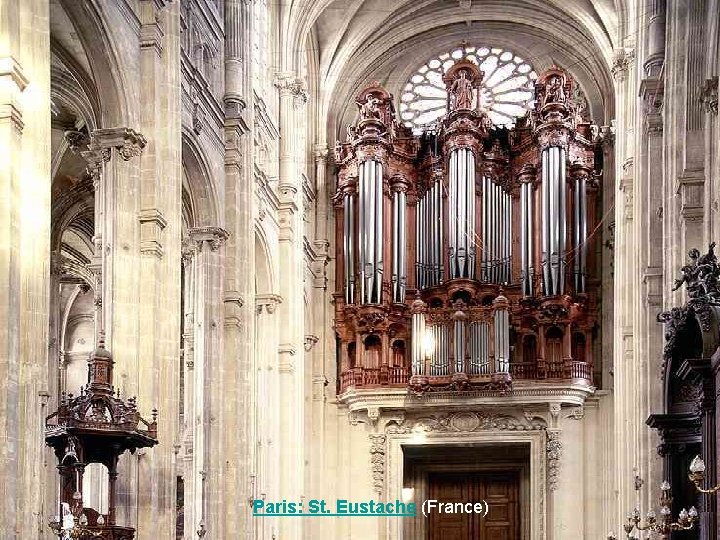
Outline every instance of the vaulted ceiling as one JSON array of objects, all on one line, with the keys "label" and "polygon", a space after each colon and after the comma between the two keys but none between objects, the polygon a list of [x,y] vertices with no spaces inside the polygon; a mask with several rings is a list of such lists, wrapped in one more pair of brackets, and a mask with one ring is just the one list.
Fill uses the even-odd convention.
[{"label": "vaulted ceiling", "polygon": [[[554,63],[569,70],[579,82],[589,100],[591,116],[600,123],[607,122],[614,114],[613,87],[609,69],[614,53],[630,31],[621,16],[626,8],[622,0],[321,0],[306,3],[300,19],[311,25],[308,43],[318,62],[321,111],[332,139],[355,114],[354,95],[365,85],[376,79],[397,96],[411,74],[427,60],[438,53],[450,51],[464,41],[471,45],[496,46],[512,50],[541,71]],[[304,0],[292,0],[290,10],[302,10]]]}]

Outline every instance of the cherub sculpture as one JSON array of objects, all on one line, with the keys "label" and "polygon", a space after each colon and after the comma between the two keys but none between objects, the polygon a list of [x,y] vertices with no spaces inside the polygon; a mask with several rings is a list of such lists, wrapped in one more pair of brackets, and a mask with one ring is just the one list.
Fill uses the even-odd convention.
[{"label": "cherub sculpture", "polygon": [[718,289],[720,274],[720,266],[714,250],[717,243],[713,242],[709,246],[707,254],[701,256],[699,250],[692,248],[688,254],[691,262],[681,268],[681,278],[674,281],[673,291],[677,290],[684,282],[687,293],[690,299],[705,298],[714,302],[720,301],[720,290]]}]

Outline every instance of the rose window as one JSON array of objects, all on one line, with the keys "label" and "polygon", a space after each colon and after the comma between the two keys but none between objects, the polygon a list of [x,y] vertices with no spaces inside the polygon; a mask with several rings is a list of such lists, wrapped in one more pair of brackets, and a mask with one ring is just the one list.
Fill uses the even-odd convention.
[{"label": "rose window", "polygon": [[533,106],[534,82],[537,76],[530,64],[512,52],[501,48],[477,47],[457,48],[449,53],[442,54],[428,61],[412,76],[404,88],[400,100],[400,117],[405,124],[417,131],[429,126],[447,112],[447,93],[442,78],[444,73],[458,60],[464,57],[478,65],[485,75],[480,90],[481,106],[485,109],[495,125],[510,127],[514,125],[516,119],[523,116]]}]

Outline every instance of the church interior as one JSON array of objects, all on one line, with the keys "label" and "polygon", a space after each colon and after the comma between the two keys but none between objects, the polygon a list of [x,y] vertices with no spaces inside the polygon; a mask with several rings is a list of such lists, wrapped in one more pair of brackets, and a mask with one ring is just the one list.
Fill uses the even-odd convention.
[{"label": "church interior", "polygon": [[[619,539],[716,540],[720,534],[720,269],[715,242],[720,240],[720,0],[0,0],[0,463],[0,540],[126,540],[602,540]],[[373,501],[413,505],[406,513],[340,512],[340,500],[353,504]],[[483,512],[423,512],[425,501],[482,504]],[[326,501],[333,512],[311,513],[317,501]]]}]

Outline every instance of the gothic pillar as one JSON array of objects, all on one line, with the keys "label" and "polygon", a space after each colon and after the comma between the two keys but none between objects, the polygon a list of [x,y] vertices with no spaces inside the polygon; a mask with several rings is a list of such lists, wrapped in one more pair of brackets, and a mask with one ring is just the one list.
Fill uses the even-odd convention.
[{"label": "gothic pillar", "polygon": [[216,426],[222,426],[227,413],[223,408],[229,396],[223,395],[223,383],[225,376],[223,353],[222,306],[220,302],[223,280],[223,247],[229,233],[218,227],[201,227],[188,230],[194,254],[191,273],[194,313],[193,368],[187,372],[192,377],[187,379],[192,392],[190,407],[185,414],[189,420],[193,443],[190,475],[185,478],[185,484],[193,495],[186,506],[194,521],[186,524],[185,534],[189,538],[198,530],[213,530],[215,512],[224,500],[223,487],[220,479],[223,467],[218,474],[217,460],[222,458],[222,448],[218,449],[214,445],[217,439]]},{"label": "gothic pillar", "polygon": [[224,127],[225,151],[225,226],[229,233],[225,253],[225,280],[222,293],[224,310],[223,321],[224,345],[222,365],[223,378],[218,380],[217,408],[223,410],[223,421],[213,424],[213,469],[209,479],[217,503],[210,506],[209,532],[214,536],[246,538],[253,534],[254,520],[250,517],[251,476],[255,449],[252,444],[251,423],[253,407],[252,390],[254,382],[253,363],[253,337],[255,320],[252,300],[255,290],[253,270],[255,266],[253,202],[254,198],[253,150],[252,141],[247,135],[254,125],[251,70],[252,3],[248,0],[231,0],[225,3],[225,94],[223,99],[225,112]]},{"label": "gothic pillar", "polygon": [[50,85],[49,4],[46,0],[19,3],[12,0],[0,0],[0,156],[0,233],[0,395],[0,431],[3,435],[3,443],[0,447],[0,475],[3,479],[3,496],[0,505],[0,537],[10,539],[35,537],[47,523],[47,516],[55,513],[54,502],[42,506],[43,489],[38,469],[44,454],[44,444],[41,433],[44,422],[42,401],[47,394],[48,293],[50,282],[50,221],[51,209],[50,118],[48,112]]},{"label": "gothic pillar", "polygon": [[[304,484],[305,458],[302,449],[304,439],[304,390],[305,370],[303,342],[304,338],[304,296],[303,205],[301,173],[298,156],[305,148],[298,148],[303,126],[299,125],[297,119],[307,100],[304,81],[293,74],[285,73],[277,78],[275,85],[279,92],[280,103],[279,196],[280,200],[279,217],[279,239],[280,283],[279,292],[284,300],[279,310],[280,320],[279,354],[280,387],[283,400],[277,405],[281,423],[280,452],[280,487],[283,497],[293,497],[298,500],[303,494]],[[280,537],[292,539],[301,537],[301,522],[294,520],[285,520],[280,523]]]},{"label": "gothic pillar", "polygon": [[[113,295],[123,290],[136,304],[136,366],[131,376],[137,377],[137,394],[140,403],[149,408],[156,407],[160,413],[158,438],[161,442],[138,461],[140,486],[136,486],[139,510],[137,514],[138,540],[174,536],[176,527],[176,479],[175,446],[179,441],[177,415],[179,395],[179,367],[180,303],[182,176],[181,139],[177,135],[181,130],[180,18],[180,5],[176,3],[143,0],[139,3],[140,33],[139,66],[141,83],[138,107],[140,130],[148,141],[143,151],[136,190],[117,183],[117,213],[115,222],[122,226],[124,205],[131,196],[137,201],[133,216],[127,215],[127,236],[118,236],[115,240],[119,264],[115,269]],[[136,269],[138,280],[129,291],[121,281],[131,265]],[[127,342],[116,335],[113,352],[118,355]],[[134,238],[129,237],[131,217],[138,224],[133,227]],[[114,317],[113,325],[122,325],[121,318]]]},{"label": "gothic pillar", "polygon": [[632,480],[634,467],[649,454],[639,454],[638,439],[648,412],[641,409],[639,402],[641,398],[637,390],[637,365],[634,338],[637,331],[635,324],[636,305],[635,284],[637,280],[636,257],[636,243],[634,223],[635,184],[634,180],[636,107],[636,98],[634,48],[621,48],[616,51],[611,71],[615,82],[617,111],[615,152],[617,201],[616,206],[615,250],[614,345],[614,383],[616,400],[614,409],[616,425],[626,426],[615,439],[616,472],[615,483],[618,493],[615,522],[623,523],[626,508],[633,508],[636,503]]}]

